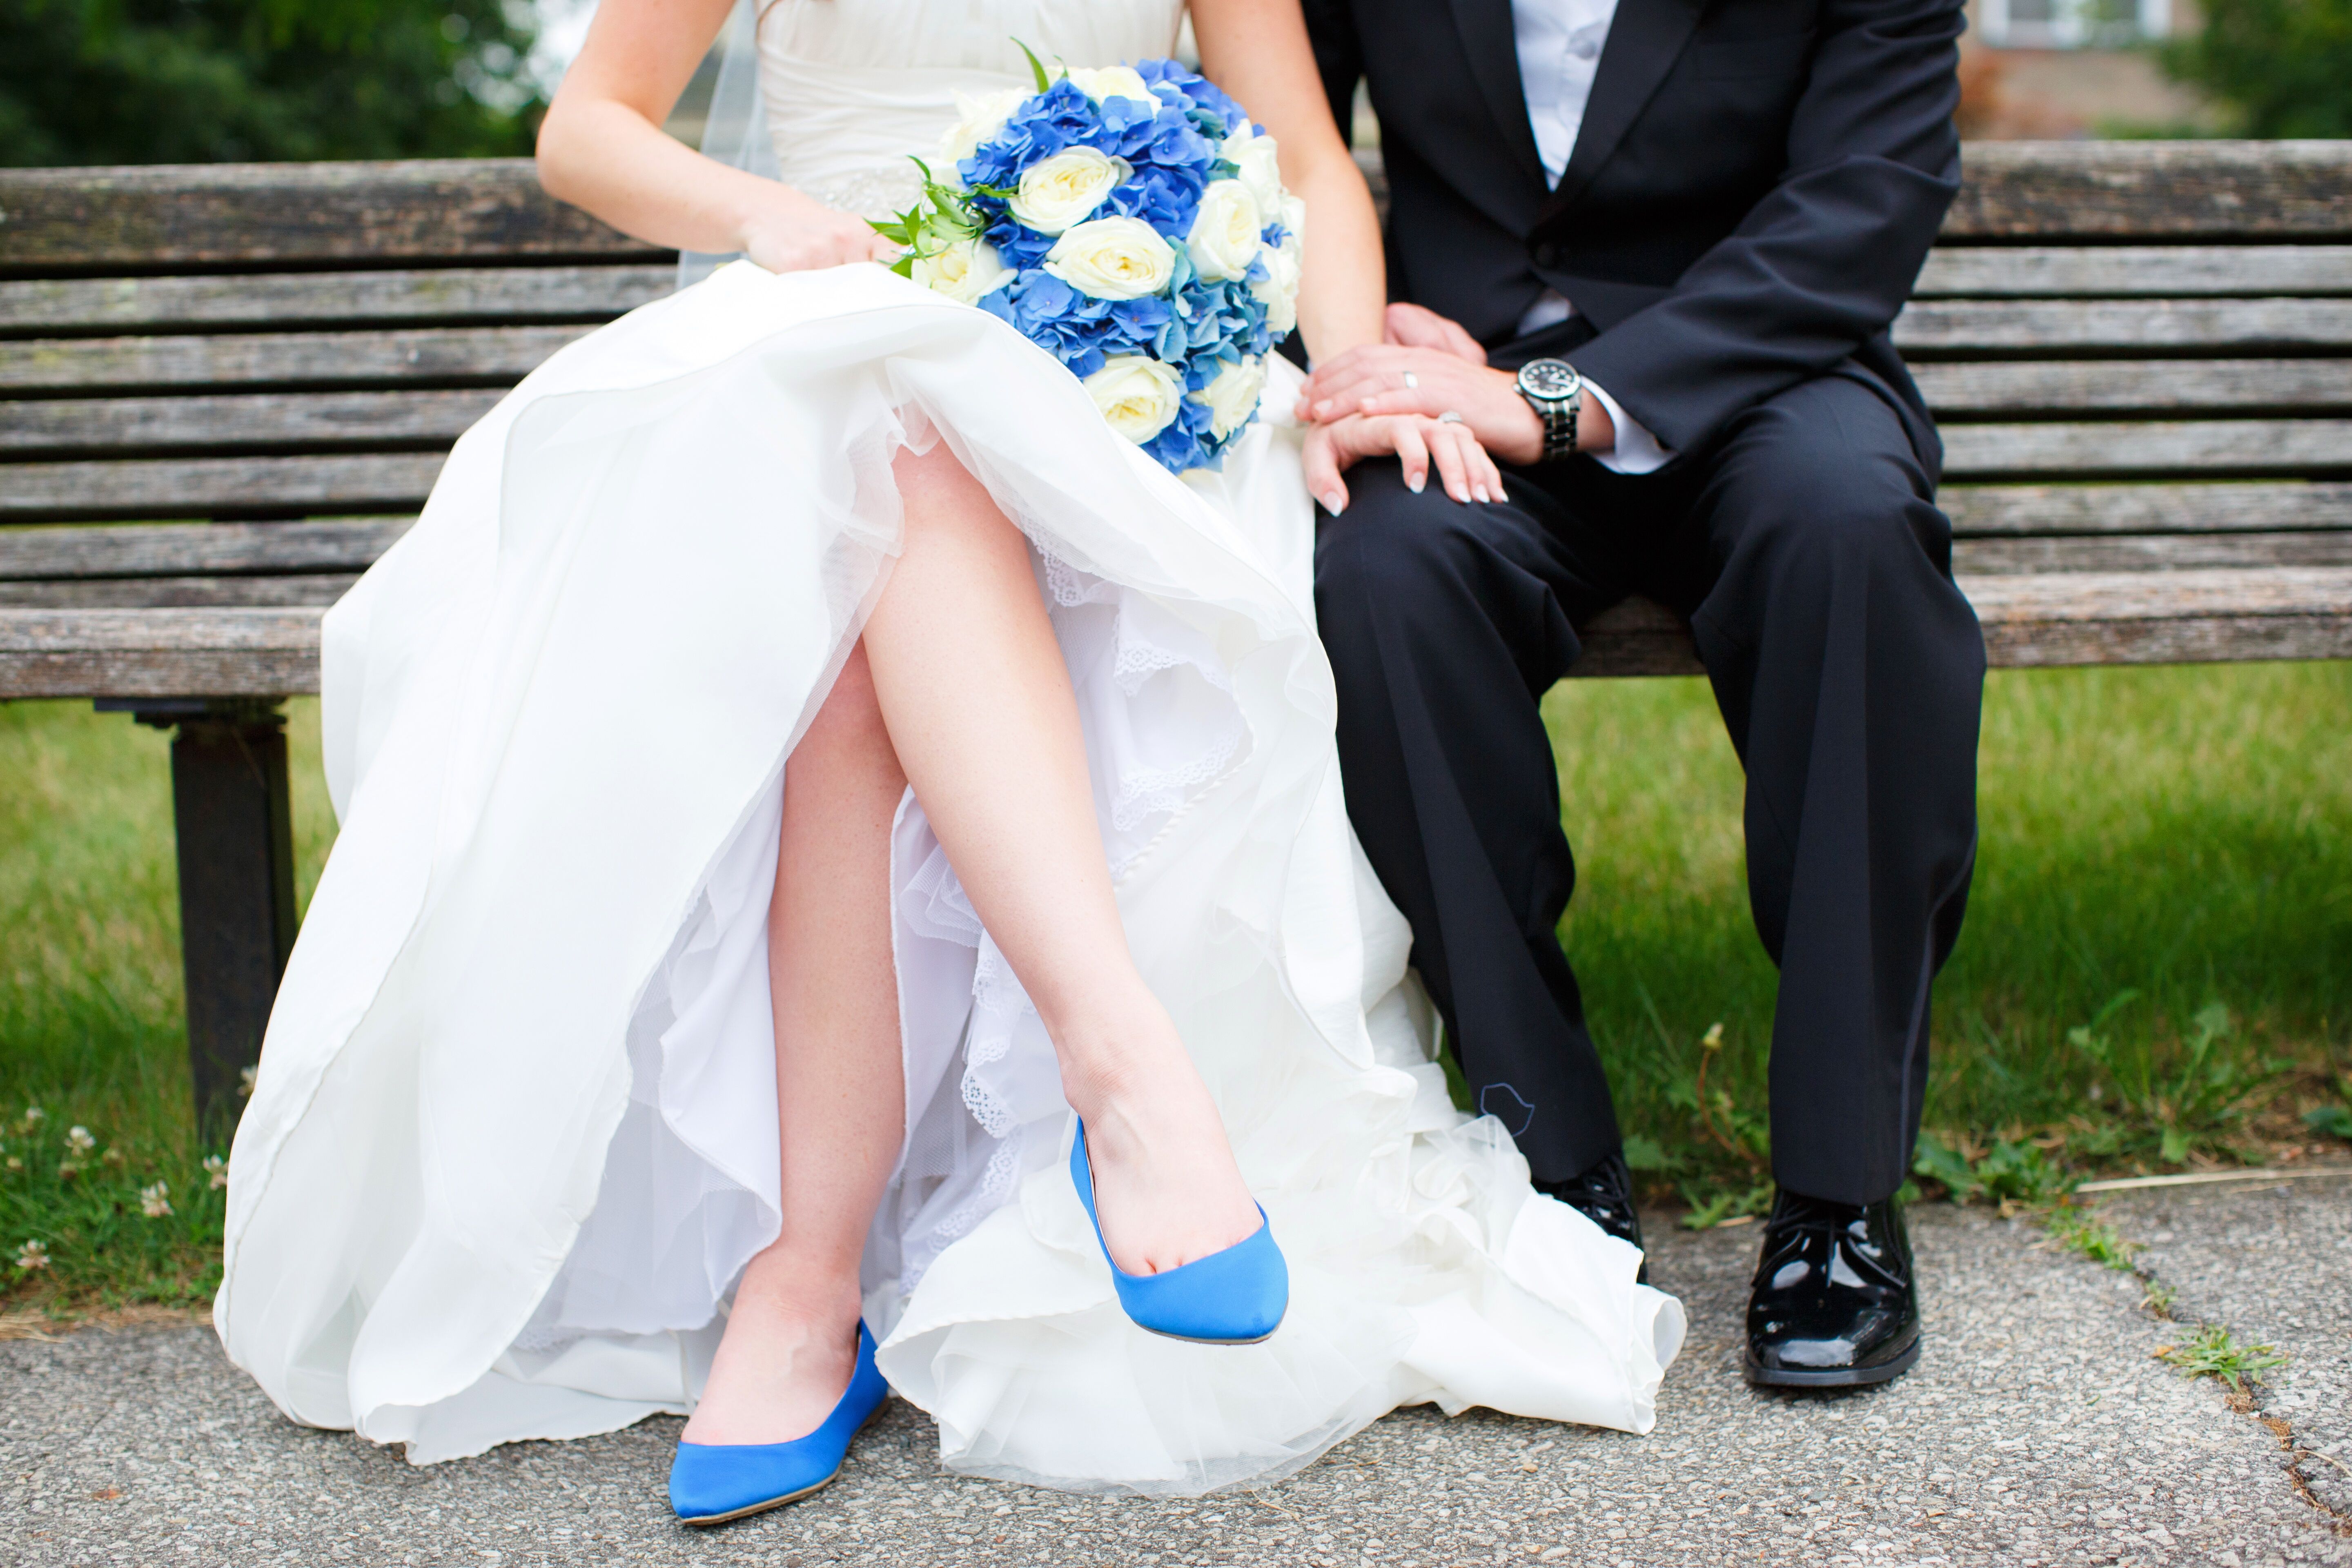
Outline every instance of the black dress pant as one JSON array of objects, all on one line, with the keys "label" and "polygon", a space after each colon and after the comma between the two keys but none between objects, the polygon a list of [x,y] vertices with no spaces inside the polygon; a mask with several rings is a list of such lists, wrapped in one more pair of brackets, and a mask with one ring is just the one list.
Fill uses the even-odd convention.
[{"label": "black dress pant", "polygon": [[1349,811],[1372,865],[1414,929],[1413,960],[1440,1009],[1477,1109],[1503,1121],[1541,1181],[1572,1177],[1621,1145],[1612,1099],[1556,930],[1575,884],[1551,748],[1537,702],[1580,655],[1576,626],[1631,593],[1647,594],[1687,617],[1747,780],[1745,823],[1752,918],[1780,977],[1769,1074],[1773,1166],[1781,1185],[1815,1197],[1865,1204],[1893,1194],[1906,1174],[1927,1084],[1929,984],[1958,937],[1974,860],[1976,752],[1985,656],[1979,623],[1950,578],[1950,526],[1892,407],[1866,382],[1833,375],[1802,384],[1744,413],[1715,447],[1647,477],[1616,476],[1586,458],[1507,472],[1507,501],[1468,505],[1405,488],[1393,460],[1351,469],[1345,514],[1321,522],[1316,599],[1339,693],[1338,737]]}]

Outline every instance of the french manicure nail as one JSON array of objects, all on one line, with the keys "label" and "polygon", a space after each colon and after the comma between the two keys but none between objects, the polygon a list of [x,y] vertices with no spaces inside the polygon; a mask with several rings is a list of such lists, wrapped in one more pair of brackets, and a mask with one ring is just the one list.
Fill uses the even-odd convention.
[{"label": "french manicure nail", "polygon": [[1425,487],[1426,476],[1415,477],[1408,476],[1407,480],[1408,488],[1413,493],[1418,494],[1423,492]]}]

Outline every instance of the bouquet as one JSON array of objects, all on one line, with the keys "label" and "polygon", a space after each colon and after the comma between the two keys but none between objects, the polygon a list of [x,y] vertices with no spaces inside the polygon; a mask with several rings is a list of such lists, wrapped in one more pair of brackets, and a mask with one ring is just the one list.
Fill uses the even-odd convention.
[{"label": "bouquet", "polygon": [[1220,467],[1223,452],[1255,416],[1271,348],[1295,327],[1303,205],[1280,185],[1274,142],[1213,83],[1169,60],[1051,75],[1031,53],[1036,89],[958,99],[963,116],[940,148],[953,175],[923,163],[924,197],[879,232],[907,248],[894,268],[919,284],[997,314],[1077,375],[1113,428],[1174,473]]}]

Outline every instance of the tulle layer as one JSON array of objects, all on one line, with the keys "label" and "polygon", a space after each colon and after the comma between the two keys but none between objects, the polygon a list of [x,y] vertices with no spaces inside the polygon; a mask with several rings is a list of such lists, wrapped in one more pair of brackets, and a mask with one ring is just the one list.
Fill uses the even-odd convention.
[{"label": "tulle layer", "polygon": [[1311,621],[1311,525],[1292,431],[1261,426],[1215,476],[1179,481],[1111,434],[1067,373],[999,321],[869,268],[778,278],[740,264],[566,348],[459,442],[421,521],[326,620],[327,765],[342,829],[289,969],[233,1161],[220,1331],[230,1352],[295,1419],[403,1443],[420,1463],[691,1408],[740,1270],[780,1223],[765,918],[791,752],[884,585],[901,523],[890,459],[942,439],[1027,534],[1084,719],[1100,827],[1133,952],[1192,1048],[1293,1268],[1294,1307],[1272,1341],[1242,1350],[1156,1341],[1127,1323],[1061,1163],[1071,1123],[1045,1033],[910,796],[894,826],[892,879],[906,1073],[906,1147],[869,1240],[863,1286],[892,1385],[937,1417],[949,1467],[1061,1487],[1189,1493],[1286,1472],[1398,1404],[1423,1400],[1643,1430],[1683,1329],[1678,1305],[1633,1281],[1638,1255],[1529,1187],[1507,1135],[1448,1104],[1399,920],[1353,847],[1331,751],[1332,685]]}]

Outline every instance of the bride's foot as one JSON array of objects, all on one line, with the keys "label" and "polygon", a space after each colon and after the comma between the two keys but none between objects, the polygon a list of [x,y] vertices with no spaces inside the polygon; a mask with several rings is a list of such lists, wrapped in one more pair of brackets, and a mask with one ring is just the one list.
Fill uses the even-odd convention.
[{"label": "bride's foot", "polygon": [[682,1434],[686,1442],[705,1445],[762,1445],[793,1441],[815,1432],[840,1402],[856,1364],[858,1307],[854,1286],[819,1300],[793,1286],[788,1259],[772,1248],[747,1268],[702,1396]]},{"label": "bride's foot", "polygon": [[1072,1101],[1083,1119],[1099,1224],[1106,1247],[1119,1268],[1134,1276],[1165,1272],[1232,1247],[1256,1232],[1263,1220],[1236,1164],[1215,1104],[1190,1061],[1177,1046],[1153,1058],[1127,1064],[1099,1085],[1073,1086]]}]

